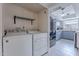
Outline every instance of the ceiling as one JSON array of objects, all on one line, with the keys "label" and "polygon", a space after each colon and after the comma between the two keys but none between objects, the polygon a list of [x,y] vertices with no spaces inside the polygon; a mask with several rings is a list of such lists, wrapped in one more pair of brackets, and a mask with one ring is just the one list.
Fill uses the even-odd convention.
[{"label": "ceiling", "polygon": [[49,8],[56,5],[57,4],[59,3],[40,3],[41,5],[47,8]]},{"label": "ceiling", "polygon": [[38,12],[39,12],[44,9],[46,8],[50,8],[48,7],[55,5],[55,3],[15,3],[18,5],[24,8],[37,13]]},{"label": "ceiling", "polygon": [[18,3],[16,4],[24,8],[37,13],[38,12],[44,9],[45,8],[47,8],[38,3]]}]

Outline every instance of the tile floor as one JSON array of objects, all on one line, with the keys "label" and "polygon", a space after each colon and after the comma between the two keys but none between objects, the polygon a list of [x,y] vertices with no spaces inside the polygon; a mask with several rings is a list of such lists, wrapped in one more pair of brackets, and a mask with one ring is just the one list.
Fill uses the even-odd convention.
[{"label": "tile floor", "polygon": [[48,53],[44,55],[47,56],[78,56],[79,54],[79,50],[75,48],[74,47],[74,42],[70,40],[64,39],[60,39],[62,40],[57,41],[55,45],[49,49]]}]

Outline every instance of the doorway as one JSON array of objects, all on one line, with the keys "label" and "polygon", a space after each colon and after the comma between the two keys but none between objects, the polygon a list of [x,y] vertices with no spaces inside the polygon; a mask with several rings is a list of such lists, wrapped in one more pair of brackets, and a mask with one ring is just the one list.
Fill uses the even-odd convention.
[{"label": "doorway", "polygon": [[[76,31],[79,30],[78,25],[79,27],[79,18],[76,18],[75,12],[73,10],[74,13],[67,12],[69,13],[65,12],[63,14],[63,12],[62,8],[59,9],[54,12],[51,12],[50,17],[50,52],[51,50],[50,54],[53,55],[55,55],[60,56],[58,55],[64,56],[62,55],[68,56],[77,55],[78,53],[77,54],[77,49],[75,48],[76,46],[75,42],[76,44]],[[68,6],[65,8],[69,8],[73,9],[73,7],[72,6]],[[70,11],[72,11],[71,9]]]}]

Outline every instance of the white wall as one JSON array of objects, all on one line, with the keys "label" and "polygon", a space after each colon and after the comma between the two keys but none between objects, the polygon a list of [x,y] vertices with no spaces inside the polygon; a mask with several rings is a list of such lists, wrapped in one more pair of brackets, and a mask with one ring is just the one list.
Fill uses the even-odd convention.
[{"label": "white wall", "polygon": [[[41,32],[48,32],[48,10],[46,9],[40,11],[42,12],[36,13],[32,12],[17,5],[11,4],[3,4],[3,26],[4,28],[2,29],[8,29],[6,30],[11,29],[13,29],[17,27],[21,27],[21,29],[24,25],[26,29],[40,29]],[[17,21],[15,25],[14,22],[13,16],[16,16],[14,15],[28,18],[36,19],[35,20],[33,23],[33,24],[32,26],[30,21],[28,21],[23,20],[17,19]],[[43,12],[46,11],[46,13]]]},{"label": "white wall", "polygon": [[0,2],[0,57],[2,54],[2,4]]},{"label": "white wall", "polygon": [[[3,24],[5,30],[6,29],[13,29],[17,27],[21,27],[21,29],[24,25],[26,29],[37,29],[38,26],[37,23],[38,18],[37,20],[37,14],[23,8],[13,4],[3,4],[3,22],[4,26]],[[19,16],[29,18],[35,19],[35,21],[34,21],[32,26],[30,21],[28,21],[23,20],[17,19],[17,21],[15,25],[14,22],[13,16],[16,16],[14,15]]]},{"label": "white wall", "polygon": [[[46,9],[42,10],[42,11],[38,13],[38,27],[41,32],[48,32],[48,11],[49,10]],[[46,12],[46,13],[43,12],[47,11]]]}]

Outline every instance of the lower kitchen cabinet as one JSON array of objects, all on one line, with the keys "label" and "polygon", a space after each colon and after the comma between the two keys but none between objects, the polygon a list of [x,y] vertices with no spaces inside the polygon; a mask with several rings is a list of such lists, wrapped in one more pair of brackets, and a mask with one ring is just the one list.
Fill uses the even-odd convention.
[{"label": "lower kitchen cabinet", "polygon": [[33,44],[33,55],[36,56],[40,56],[47,52],[48,49],[47,48],[48,44],[47,46],[47,33],[41,33],[39,34],[34,34],[33,37],[33,41],[34,39]]}]

